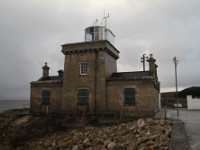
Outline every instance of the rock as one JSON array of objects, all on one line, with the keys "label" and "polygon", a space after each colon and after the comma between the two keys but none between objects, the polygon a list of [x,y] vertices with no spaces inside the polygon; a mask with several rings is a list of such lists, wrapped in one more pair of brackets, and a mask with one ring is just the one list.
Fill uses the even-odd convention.
[{"label": "rock", "polygon": [[111,144],[111,140],[109,139],[105,141],[104,144],[106,147],[110,142]]},{"label": "rock", "polygon": [[52,141],[48,140],[44,143],[45,148],[46,147],[48,147],[52,145]]},{"label": "rock", "polygon": [[140,149],[144,148],[145,149],[147,147],[145,143],[142,143],[138,145],[137,149]]},{"label": "rock", "polygon": [[171,120],[165,120],[165,124],[167,124],[172,125],[173,123],[173,121]]},{"label": "rock", "polygon": [[139,130],[136,132],[140,135],[137,137],[145,137],[143,136],[147,134],[147,131],[143,129],[144,130]]},{"label": "rock", "polygon": [[122,143],[118,144],[120,150],[123,149],[127,149],[127,148],[129,145],[125,143]]},{"label": "rock", "polygon": [[[34,150],[43,150],[45,148],[41,146],[36,146],[35,148],[34,146]],[[9,149],[4,149],[7,150],[11,150]]]},{"label": "rock", "polygon": [[94,148],[90,147],[85,150],[94,150],[92,149]]},{"label": "rock", "polygon": [[102,146],[101,150],[107,150],[107,148],[103,147]]},{"label": "rock", "polygon": [[157,139],[160,135],[158,134],[156,135],[152,135],[147,138],[149,140],[153,140]]},{"label": "rock", "polygon": [[56,145],[56,141],[53,141],[52,146],[55,147]]},{"label": "rock", "polygon": [[168,138],[171,134],[172,130],[170,127],[165,133],[165,134]]},{"label": "rock", "polygon": [[87,136],[92,132],[87,132],[86,131],[85,136]]},{"label": "rock", "polygon": [[81,150],[85,149],[83,145],[84,144],[80,144],[79,143],[78,148]]},{"label": "rock", "polygon": [[150,130],[147,130],[146,135],[147,136],[151,135]]},{"label": "rock", "polygon": [[44,143],[41,141],[40,141],[36,143],[38,144],[36,145],[40,146]]},{"label": "rock", "polygon": [[83,145],[86,147],[92,146],[91,145],[90,140],[91,139],[87,138],[83,141]]},{"label": "rock", "polygon": [[122,127],[120,125],[117,130],[117,131],[121,131],[122,129]]},{"label": "rock", "polygon": [[165,131],[167,129],[163,127],[158,125],[152,125],[154,126],[150,126],[150,129],[153,131]]},{"label": "rock", "polygon": [[151,125],[156,125],[158,123],[156,121],[150,118],[148,118],[146,119],[146,123],[147,123]]},{"label": "rock", "polygon": [[63,149],[67,147],[68,143],[64,141],[59,141],[58,143],[58,147]]},{"label": "rock", "polygon": [[147,137],[141,137],[143,138],[139,138],[137,143],[140,144],[141,143],[145,143],[143,142],[147,141]]},{"label": "rock", "polygon": [[148,146],[150,147],[146,147],[145,150],[154,150],[154,147],[152,146]]},{"label": "rock", "polygon": [[53,147],[49,147],[45,150],[55,150],[55,148]]},{"label": "rock", "polygon": [[154,149],[158,149],[159,148],[159,144],[157,143],[156,142],[153,146]]},{"label": "rock", "polygon": [[162,146],[166,146],[170,143],[167,141],[162,141],[164,142],[160,142],[159,145]]},{"label": "rock", "polygon": [[140,148],[136,150],[145,150],[145,148],[143,147]]},{"label": "rock", "polygon": [[114,142],[110,142],[107,147],[108,149],[109,150],[115,150],[117,148],[117,144]]},{"label": "rock", "polygon": [[13,122],[10,124],[13,126],[22,125],[28,122],[31,117],[32,116],[24,116],[19,118],[18,118]]},{"label": "rock", "polygon": [[159,124],[164,125],[165,124],[165,120],[159,120],[159,122],[158,120]]},{"label": "rock", "polygon": [[128,124],[123,123],[119,124],[122,126],[126,126]]},{"label": "rock", "polygon": [[129,130],[131,131],[136,129],[137,127],[138,126],[134,125],[132,126],[131,126]]},{"label": "rock", "polygon": [[169,148],[165,146],[166,147],[163,146],[159,148],[161,149],[159,150],[169,150]]},{"label": "rock", "polygon": [[79,146],[77,145],[75,145],[72,150],[79,150]]},{"label": "rock", "polygon": [[103,144],[103,140],[100,138],[96,138],[93,140],[94,144]]},{"label": "rock", "polygon": [[159,141],[162,141],[160,142],[167,140],[167,138],[165,134],[163,134],[159,137]]},{"label": "rock", "polygon": [[127,150],[136,150],[138,145],[138,143],[137,142],[133,142],[128,146]]},{"label": "rock", "polygon": [[87,138],[82,142],[85,144],[89,142],[91,141],[89,140],[91,139]]},{"label": "rock", "polygon": [[[137,132],[139,135],[142,130],[142,128],[137,128],[136,132]],[[138,135],[138,137],[139,137],[139,136]]]},{"label": "rock", "polygon": [[157,143],[151,140],[150,140],[146,142],[146,145],[150,146],[151,145],[155,145],[153,144]]},{"label": "rock", "polygon": [[142,119],[138,119],[137,124],[138,128],[143,128],[145,125],[145,121]]}]

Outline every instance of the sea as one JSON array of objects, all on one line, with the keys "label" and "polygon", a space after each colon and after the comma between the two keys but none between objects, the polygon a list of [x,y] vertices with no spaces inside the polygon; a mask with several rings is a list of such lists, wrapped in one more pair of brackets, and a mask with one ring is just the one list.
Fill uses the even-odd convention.
[{"label": "sea", "polygon": [[30,100],[0,100],[0,112],[7,111],[5,110],[17,109],[26,108],[30,108]]}]

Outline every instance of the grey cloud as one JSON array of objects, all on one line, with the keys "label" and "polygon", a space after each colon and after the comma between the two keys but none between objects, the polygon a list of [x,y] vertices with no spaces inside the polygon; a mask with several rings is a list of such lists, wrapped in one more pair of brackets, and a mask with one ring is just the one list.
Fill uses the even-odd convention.
[{"label": "grey cloud", "polygon": [[42,72],[41,68],[46,60],[51,68],[50,74],[55,75],[57,70],[63,68],[64,60],[64,55],[60,52],[62,44],[74,42],[79,42],[84,40],[84,28],[93,24],[94,20],[97,19],[101,22],[104,7],[110,14],[108,21],[108,27],[117,35],[115,45],[120,51],[120,58],[118,61],[118,71],[133,71],[142,70],[142,65],[139,60],[143,53],[153,53],[157,60],[159,77],[163,89],[174,88],[174,68],[172,59],[175,55],[180,61],[178,68],[178,72],[179,86],[182,88],[200,84],[199,76],[200,72],[199,65],[200,47],[199,40],[200,32],[199,28],[200,24],[200,1],[196,0],[186,1],[188,0],[157,0],[153,1],[143,0],[115,0],[111,1],[103,0],[101,2],[96,0],[92,1],[88,0],[83,1],[65,0],[42,0],[20,0],[16,1],[10,0],[1,0],[0,3],[0,58],[0,99],[29,99],[29,82],[36,80],[41,76]]}]

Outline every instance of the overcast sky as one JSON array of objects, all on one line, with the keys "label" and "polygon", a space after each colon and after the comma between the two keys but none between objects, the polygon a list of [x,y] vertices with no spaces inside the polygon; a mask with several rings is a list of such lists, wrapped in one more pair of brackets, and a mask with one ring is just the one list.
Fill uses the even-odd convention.
[{"label": "overcast sky", "polygon": [[178,84],[180,90],[187,87],[200,85],[200,5],[200,0],[0,0],[0,93],[0,99],[30,99],[30,82],[39,79],[42,74],[41,68],[47,61],[50,68],[50,75],[57,75],[57,70],[63,69],[64,59],[64,55],[60,52],[62,44],[84,41],[84,29],[89,26],[93,25],[94,21],[98,18],[100,24],[104,14],[104,8],[110,15],[108,22],[108,26],[116,36],[115,41],[115,46],[120,52],[120,58],[118,62],[118,72],[135,71],[142,71],[142,64],[139,59],[144,53],[148,54],[152,53],[157,60],[159,79],[161,83],[161,91],[175,91],[174,65],[172,60],[175,55],[179,61],[178,68]]}]

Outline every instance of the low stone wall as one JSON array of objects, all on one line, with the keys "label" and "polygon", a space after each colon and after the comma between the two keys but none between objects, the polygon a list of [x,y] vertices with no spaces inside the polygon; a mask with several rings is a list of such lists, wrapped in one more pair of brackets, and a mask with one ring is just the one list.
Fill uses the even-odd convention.
[{"label": "low stone wall", "polygon": [[190,110],[200,110],[200,98],[194,98],[193,100],[192,95],[187,95],[187,109]]}]

